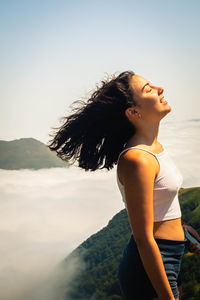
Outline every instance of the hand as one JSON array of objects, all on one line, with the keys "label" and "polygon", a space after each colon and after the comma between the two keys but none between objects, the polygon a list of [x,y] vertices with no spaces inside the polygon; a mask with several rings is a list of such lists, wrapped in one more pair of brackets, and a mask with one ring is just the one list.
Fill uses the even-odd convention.
[{"label": "hand", "polygon": [[[187,225],[183,223],[182,226],[186,228],[190,234],[191,233],[200,243],[200,237],[198,233],[192,226],[188,225]],[[188,248],[189,252],[196,253],[194,254],[200,255],[200,251],[197,246],[197,243],[193,243],[189,241],[188,242]]]},{"label": "hand", "polygon": [[195,253],[196,254],[200,256],[200,251],[197,246],[197,243],[193,244],[195,243],[188,242],[188,246],[189,252]]}]

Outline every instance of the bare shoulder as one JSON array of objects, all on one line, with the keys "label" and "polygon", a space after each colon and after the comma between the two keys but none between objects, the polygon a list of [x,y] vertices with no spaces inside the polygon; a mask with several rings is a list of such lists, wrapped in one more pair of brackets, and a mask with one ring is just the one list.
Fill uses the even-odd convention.
[{"label": "bare shoulder", "polygon": [[143,173],[146,172],[151,173],[153,177],[154,180],[158,172],[158,168],[159,168],[158,164],[155,160],[154,156],[145,151],[142,151],[138,149],[130,149],[123,153],[120,157],[118,165],[118,172],[119,178],[123,185],[124,183],[125,185],[125,178],[130,177],[139,176],[143,177]]}]

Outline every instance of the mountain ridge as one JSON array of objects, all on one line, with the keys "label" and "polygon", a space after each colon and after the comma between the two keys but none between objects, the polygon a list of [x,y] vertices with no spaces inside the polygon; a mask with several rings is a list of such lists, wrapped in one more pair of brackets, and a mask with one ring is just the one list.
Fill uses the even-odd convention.
[{"label": "mountain ridge", "polygon": [[14,170],[25,169],[32,169],[36,170],[44,168],[51,168],[60,167],[62,168],[69,167],[69,164],[57,157],[55,152],[50,151],[47,145],[36,139],[32,138],[22,138],[9,141],[0,140],[0,169]]}]

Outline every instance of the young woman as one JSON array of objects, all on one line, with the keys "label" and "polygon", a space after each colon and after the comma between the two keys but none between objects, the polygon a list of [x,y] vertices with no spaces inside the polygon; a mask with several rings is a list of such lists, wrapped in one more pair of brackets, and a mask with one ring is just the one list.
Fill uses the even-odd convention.
[{"label": "young woman", "polygon": [[125,299],[138,299],[142,300],[155,299],[165,300],[174,299],[179,299],[179,291],[177,283],[186,242],[184,229],[181,223],[181,212],[178,197],[178,191],[181,186],[183,179],[181,174],[175,165],[167,151],[158,141],[159,123],[171,111],[171,107],[164,98],[163,88],[154,85],[146,79],[131,71],[127,71],[103,81],[100,87],[96,88],[89,99],[85,102],[81,100],[73,102],[80,104],[70,116],[64,118],[64,122],[61,127],[57,128],[49,145],[50,150],[57,152],[57,156],[66,161],[73,159],[72,163],[78,160],[78,166],[83,169],[93,171],[104,168],[108,170],[112,168],[117,164],[117,182],[127,209],[132,234],[123,252],[123,256],[120,262],[118,275],[122,293]]}]

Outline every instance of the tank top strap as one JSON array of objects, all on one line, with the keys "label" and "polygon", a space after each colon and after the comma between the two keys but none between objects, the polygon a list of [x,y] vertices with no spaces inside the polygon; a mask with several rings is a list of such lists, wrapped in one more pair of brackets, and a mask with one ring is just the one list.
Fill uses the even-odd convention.
[{"label": "tank top strap", "polygon": [[157,154],[154,153],[146,149],[140,147],[132,146],[134,147],[129,147],[125,149],[120,153],[118,157],[118,161],[119,161],[120,156],[126,151],[130,149],[135,149],[133,148],[143,150],[150,153],[156,157],[157,159]]}]

